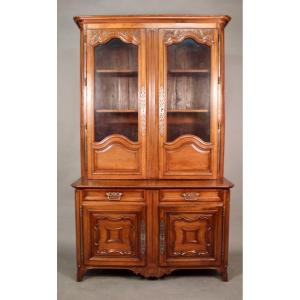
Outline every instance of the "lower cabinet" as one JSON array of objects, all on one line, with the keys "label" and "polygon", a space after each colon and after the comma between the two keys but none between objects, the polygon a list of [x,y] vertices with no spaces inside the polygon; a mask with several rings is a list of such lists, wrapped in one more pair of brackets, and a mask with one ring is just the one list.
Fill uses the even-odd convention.
[{"label": "lower cabinet", "polygon": [[160,277],[177,269],[216,269],[222,276],[223,280],[227,280],[227,267],[229,190],[191,190],[179,189],[157,190],[113,190],[95,189],[93,190],[76,190],[77,208],[77,256],[78,270],[77,279],[80,281],[88,269],[99,268],[125,268],[147,277]]}]

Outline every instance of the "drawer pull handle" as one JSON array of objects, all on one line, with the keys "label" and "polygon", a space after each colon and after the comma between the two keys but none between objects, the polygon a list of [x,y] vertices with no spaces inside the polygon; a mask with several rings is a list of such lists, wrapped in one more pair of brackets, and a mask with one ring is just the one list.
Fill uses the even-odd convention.
[{"label": "drawer pull handle", "polygon": [[188,192],[186,193],[182,193],[182,195],[184,199],[185,200],[189,201],[192,200],[190,201],[198,200],[199,193],[193,192]]},{"label": "drawer pull handle", "polygon": [[110,200],[120,200],[123,194],[124,193],[118,192],[108,192],[107,194],[106,192],[107,199]]}]

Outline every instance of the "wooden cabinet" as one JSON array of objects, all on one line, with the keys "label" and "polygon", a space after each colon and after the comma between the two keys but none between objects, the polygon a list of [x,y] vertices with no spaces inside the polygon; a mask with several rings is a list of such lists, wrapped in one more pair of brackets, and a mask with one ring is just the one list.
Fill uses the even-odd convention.
[{"label": "wooden cabinet", "polygon": [[126,268],[146,277],[159,277],[181,268],[214,268],[221,274],[223,279],[227,280],[227,263],[229,208],[229,192],[232,184],[223,177],[224,159],[224,27],[231,18],[227,16],[92,16],[74,18],[80,29],[81,45],[81,178],[72,185],[76,190],[76,216],[78,281],[90,268]]}]

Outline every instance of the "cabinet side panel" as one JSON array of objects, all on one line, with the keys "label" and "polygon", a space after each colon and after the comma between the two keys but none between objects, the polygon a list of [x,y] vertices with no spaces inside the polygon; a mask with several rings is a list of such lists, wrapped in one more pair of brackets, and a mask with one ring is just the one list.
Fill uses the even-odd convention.
[{"label": "cabinet side panel", "polygon": [[82,219],[81,200],[81,192],[77,190],[75,190],[75,214],[76,234],[76,251],[77,267],[78,269],[82,268],[83,264],[83,259],[82,238]]},{"label": "cabinet side panel", "polygon": [[86,31],[85,27],[80,29],[80,92],[81,90],[80,97],[80,142],[81,164],[81,176],[86,178],[87,174],[87,169],[86,146],[86,84],[85,86],[86,78]]},{"label": "cabinet side panel", "polygon": [[220,26],[218,33],[218,42],[219,46],[218,48],[219,54],[218,52],[219,62],[219,80],[218,103],[218,133],[219,137],[218,140],[218,178],[222,178],[224,175],[224,156],[225,134],[225,100],[224,95],[225,97],[224,88],[225,78],[224,45],[224,27]]}]

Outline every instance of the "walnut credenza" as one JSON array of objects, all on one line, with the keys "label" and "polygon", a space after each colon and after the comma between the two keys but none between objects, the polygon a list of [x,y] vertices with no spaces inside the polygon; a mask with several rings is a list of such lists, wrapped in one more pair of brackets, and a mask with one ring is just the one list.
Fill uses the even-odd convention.
[{"label": "walnut credenza", "polygon": [[231,17],[225,16],[149,16],[95,16],[74,18],[80,29],[81,40],[81,178],[72,185],[75,189],[76,198],[77,280],[81,281],[87,270],[97,268],[124,268],[146,277],[160,277],[177,269],[214,269],[227,281],[230,188],[234,186],[223,177],[224,165],[224,28]]}]

